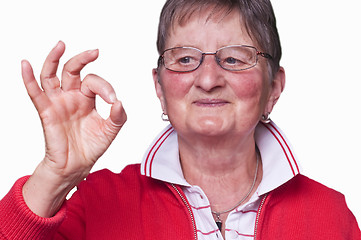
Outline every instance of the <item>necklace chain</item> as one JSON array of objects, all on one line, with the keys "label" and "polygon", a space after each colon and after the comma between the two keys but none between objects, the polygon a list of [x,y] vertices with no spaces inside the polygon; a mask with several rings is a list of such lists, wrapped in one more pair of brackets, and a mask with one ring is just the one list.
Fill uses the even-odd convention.
[{"label": "necklace chain", "polygon": [[258,154],[256,152],[257,160],[255,174],[252,185],[251,186],[249,191],[248,192],[236,205],[229,209],[224,211],[218,212],[211,210],[212,214],[216,215],[217,219],[217,221],[221,223],[220,215],[231,211],[233,210],[243,203],[249,196],[253,190],[254,187],[256,182],[258,172],[259,158]]}]

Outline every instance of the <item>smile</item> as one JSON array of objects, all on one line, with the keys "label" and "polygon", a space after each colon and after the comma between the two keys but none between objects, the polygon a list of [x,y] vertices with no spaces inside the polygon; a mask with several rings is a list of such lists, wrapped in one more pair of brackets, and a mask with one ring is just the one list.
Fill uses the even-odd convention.
[{"label": "smile", "polygon": [[229,103],[228,101],[221,99],[200,99],[193,102],[196,106],[205,107],[220,107],[225,105]]}]

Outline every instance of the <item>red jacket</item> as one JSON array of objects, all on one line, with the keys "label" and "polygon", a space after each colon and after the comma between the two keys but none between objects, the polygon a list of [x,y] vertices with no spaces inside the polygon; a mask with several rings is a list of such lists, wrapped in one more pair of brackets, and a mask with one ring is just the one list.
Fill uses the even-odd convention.
[{"label": "red jacket", "polygon": [[[139,165],[130,165],[119,174],[114,174],[107,170],[103,170],[89,175],[86,181],[82,182],[70,200],[66,202],[56,216],[48,219],[37,216],[28,209],[22,197],[22,186],[28,178],[21,178],[0,202],[0,239],[101,239],[147,239],[168,240],[172,239],[187,240],[196,239],[196,228],[191,210],[185,197],[180,187],[169,184],[140,175]],[[337,239],[352,240],[361,240],[361,234],[355,218],[347,207],[343,195],[320,184],[302,175],[296,177],[264,197],[258,212],[255,229],[255,235],[257,240],[305,239],[310,240],[316,239],[333,240]]]}]

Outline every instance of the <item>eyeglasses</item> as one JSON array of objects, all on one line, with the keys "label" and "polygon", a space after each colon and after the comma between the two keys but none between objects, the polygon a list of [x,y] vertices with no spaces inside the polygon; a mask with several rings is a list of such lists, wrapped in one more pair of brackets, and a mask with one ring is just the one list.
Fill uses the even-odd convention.
[{"label": "eyeglasses", "polygon": [[244,70],[249,69],[257,65],[258,59],[258,55],[268,59],[272,59],[271,55],[267,53],[259,52],[255,47],[244,45],[233,45],[220,48],[220,49],[213,53],[209,52],[204,53],[200,50],[196,48],[190,47],[177,47],[166,49],[158,59],[158,67],[162,64],[164,65],[166,69],[176,72],[190,72],[195,70],[202,64],[205,55],[215,55],[215,60],[219,66],[226,70],[233,71],[240,71]]}]

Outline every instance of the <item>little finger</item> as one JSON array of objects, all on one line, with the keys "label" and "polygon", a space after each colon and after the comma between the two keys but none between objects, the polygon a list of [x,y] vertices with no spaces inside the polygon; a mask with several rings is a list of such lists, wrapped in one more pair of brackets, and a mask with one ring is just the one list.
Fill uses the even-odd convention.
[{"label": "little finger", "polygon": [[31,99],[34,105],[38,112],[41,112],[49,103],[49,101],[47,97],[44,93],[40,88],[34,76],[32,67],[31,66],[29,62],[25,60],[24,59],[21,63],[22,76],[24,84],[26,88],[27,92]]}]

